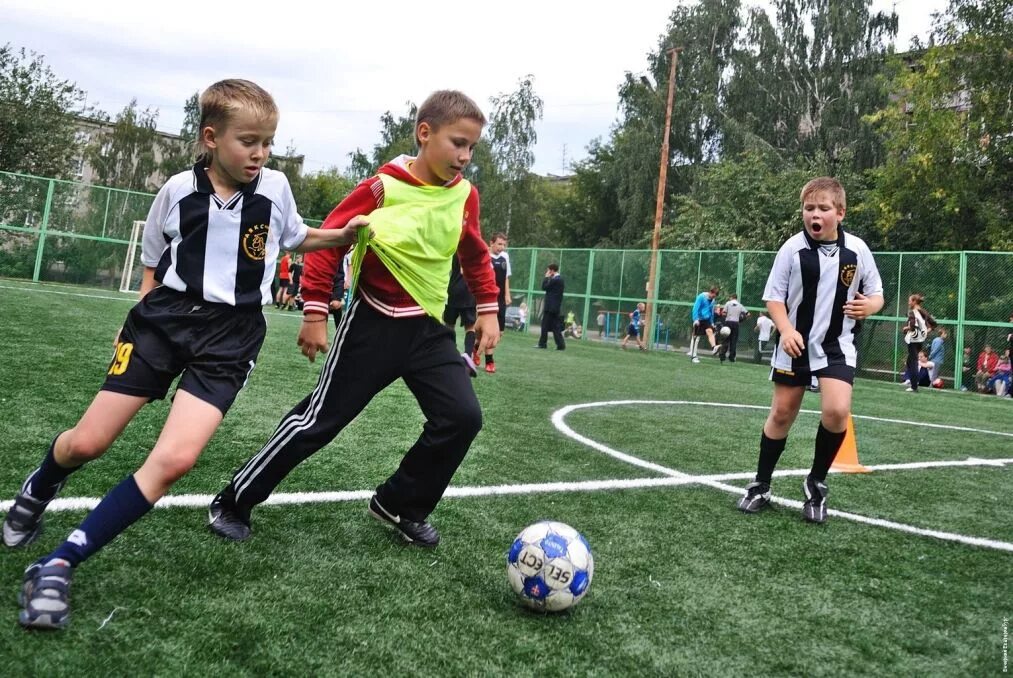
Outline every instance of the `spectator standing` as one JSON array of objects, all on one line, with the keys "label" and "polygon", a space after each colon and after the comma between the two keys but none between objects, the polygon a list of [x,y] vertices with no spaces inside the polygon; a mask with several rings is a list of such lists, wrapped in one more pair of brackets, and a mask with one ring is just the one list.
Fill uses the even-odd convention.
[{"label": "spectator standing", "polygon": [[756,349],[755,358],[755,363],[761,363],[762,354],[766,348],[766,343],[770,340],[774,325],[773,321],[769,318],[766,312],[761,312],[756,321],[755,331],[758,333],[758,341]]},{"label": "spectator standing", "polygon": [[730,362],[735,362],[737,353],[737,344],[739,336],[739,330],[740,320],[748,316],[750,312],[737,300],[737,295],[733,293],[729,295],[729,299],[724,306],[724,323],[730,330],[730,334],[727,341],[727,357]]},{"label": "spectator standing", "polygon": [[[918,354],[922,349],[924,342],[928,335],[929,327],[935,325],[935,321],[923,306],[924,296],[919,293],[914,293],[909,296],[908,305],[908,316],[907,323],[902,329],[905,333],[904,340],[908,347],[906,366],[907,375],[917,375],[918,367]],[[908,392],[916,392],[918,388],[917,379],[909,379],[906,383]]]},{"label": "spectator standing", "polygon": [[565,286],[564,280],[559,272],[559,267],[557,263],[551,263],[547,268],[542,283],[542,288],[545,293],[540,338],[536,348],[547,349],[548,332],[552,332],[557,350],[565,350],[565,343],[562,333],[561,308]]}]

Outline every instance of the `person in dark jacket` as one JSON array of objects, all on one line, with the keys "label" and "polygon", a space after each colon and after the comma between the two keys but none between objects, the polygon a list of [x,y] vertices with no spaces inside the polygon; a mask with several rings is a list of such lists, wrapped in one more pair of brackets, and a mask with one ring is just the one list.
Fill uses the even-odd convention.
[{"label": "person in dark jacket", "polygon": [[564,291],[564,281],[559,272],[559,265],[551,262],[547,268],[542,283],[542,288],[545,293],[540,338],[536,348],[547,349],[547,337],[551,330],[557,350],[565,350],[565,343],[562,333],[561,310]]}]

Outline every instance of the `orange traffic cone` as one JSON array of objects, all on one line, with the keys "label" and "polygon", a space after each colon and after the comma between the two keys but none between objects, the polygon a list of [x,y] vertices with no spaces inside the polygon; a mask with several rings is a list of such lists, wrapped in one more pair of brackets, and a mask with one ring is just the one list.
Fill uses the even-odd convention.
[{"label": "orange traffic cone", "polygon": [[868,473],[872,471],[860,463],[858,457],[854,425],[852,417],[849,415],[848,423],[844,440],[832,465],[831,470],[846,473]]}]

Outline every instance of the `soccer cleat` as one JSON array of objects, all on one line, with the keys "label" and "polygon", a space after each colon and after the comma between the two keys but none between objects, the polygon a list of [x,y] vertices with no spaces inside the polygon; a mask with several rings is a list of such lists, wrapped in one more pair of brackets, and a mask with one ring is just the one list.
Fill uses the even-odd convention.
[{"label": "soccer cleat", "polygon": [[46,629],[61,629],[66,627],[69,622],[69,593],[73,569],[67,561],[60,559],[52,559],[46,562],[48,556],[30,565],[25,571],[18,602],[22,609],[19,614],[19,624],[25,628]]},{"label": "soccer cleat", "polygon": [[487,362],[485,366],[485,372],[491,374],[495,373],[496,372],[496,368],[495,363],[489,363]]},{"label": "soccer cleat", "polygon": [[713,347],[712,348],[712,355],[717,355],[721,349],[722,348],[720,344],[718,344]]},{"label": "soccer cleat", "polygon": [[826,500],[828,493],[828,489],[825,483],[813,480],[808,475],[803,482],[803,491],[806,499],[803,505],[802,515],[806,521],[814,523],[825,523],[827,516],[827,511]]},{"label": "soccer cleat", "polygon": [[691,360],[692,363],[694,364],[698,364],[700,363],[700,359],[698,357],[694,356],[693,356]]},{"label": "soccer cleat", "polygon": [[754,481],[746,486],[746,493],[737,503],[737,508],[746,513],[756,513],[770,505],[770,499],[771,495],[769,483]]},{"label": "soccer cleat", "polygon": [[467,372],[470,377],[477,377],[477,367],[471,355],[467,353],[462,353],[461,356],[465,364]]},{"label": "soccer cleat", "polygon": [[915,392],[915,388],[914,390],[913,388],[909,386],[904,390],[907,392]]},{"label": "soccer cleat", "polygon": [[243,541],[249,538],[252,533],[249,513],[240,511],[231,492],[227,489],[215,497],[209,506],[209,529],[218,536],[231,541]]},{"label": "soccer cleat", "polygon": [[[16,497],[3,523],[2,531],[4,544],[9,547],[16,548],[27,546],[36,540],[41,533],[43,526],[43,514],[49,502],[36,500],[24,492],[19,492]],[[56,492],[63,486],[62,482]]]},{"label": "soccer cleat", "polygon": [[375,494],[371,497],[368,507],[368,512],[371,516],[385,525],[395,530],[408,542],[419,546],[431,548],[438,545],[440,538],[438,531],[430,523],[409,521],[391,513],[382,507]]}]

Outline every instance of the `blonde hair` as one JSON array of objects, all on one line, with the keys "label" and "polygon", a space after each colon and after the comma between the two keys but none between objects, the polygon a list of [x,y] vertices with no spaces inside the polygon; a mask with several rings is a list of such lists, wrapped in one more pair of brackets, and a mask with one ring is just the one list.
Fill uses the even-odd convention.
[{"label": "blonde hair", "polygon": [[251,81],[240,79],[225,79],[210,85],[201,95],[199,100],[201,116],[195,146],[196,160],[206,165],[211,163],[212,153],[205,145],[203,139],[203,130],[210,125],[219,132],[234,118],[236,112],[242,110],[248,111],[261,118],[278,117],[278,109],[272,96],[265,90]]},{"label": "blonde hair", "polygon": [[818,177],[807,182],[800,192],[800,201],[804,204],[807,197],[819,192],[826,192],[831,195],[834,206],[839,209],[846,209],[846,193],[844,188],[839,181],[831,177]]},{"label": "blonde hair", "polygon": [[461,119],[470,119],[484,126],[486,122],[486,118],[476,103],[462,92],[455,90],[438,90],[429,95],[419,108],[417,112],[415,124],[416,134],[416,142],[420,143],[417,131],[420,123],[427,122],[434,131],[443,125],[451,124]]}]

